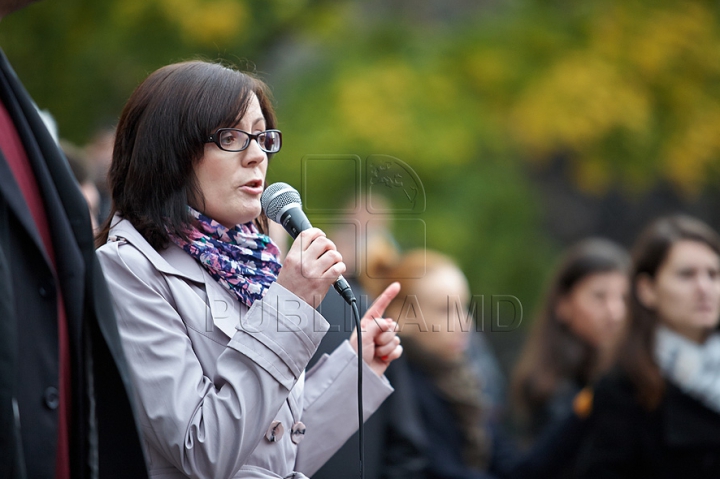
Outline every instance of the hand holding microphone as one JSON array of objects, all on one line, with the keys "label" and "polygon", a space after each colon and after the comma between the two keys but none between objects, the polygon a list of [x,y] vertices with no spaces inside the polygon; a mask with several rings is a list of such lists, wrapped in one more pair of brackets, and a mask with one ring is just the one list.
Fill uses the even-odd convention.
[{"label": "hand holding microphone", "polygon": [[341,256],[333,242],[328,239],[320,229],[313,228],[303,211],[299,193],[291,186],[285,183],[274,183],[267,188],[261,198],[262,208],[268,218],[282,225],[295,240],[284,261],[277,282],[312,306],[317,307],[326,294],[329,287],[332,283],[348,302],[352,296],[352,292],[342,276],[346,269]]},{"label": "hand holding microphone", "polygon": [[[268,218],[282,225],[291,236],[296,239],[289,251],[278,278],[278,283],[315,307],[325,295],[331,283],[338,292],[349,304],[355,299],[346,280],[341,275],[345,270],[345,266],[336,247],[321,230],[312,227],[303,211],[299,193],[291,186],[285,183],[274,183],[264,191],[261,201],[263,210]],[[402,354],[402,347],[396,332],[397,323],[391,319],[383,317],[384,311],[400,291],[400,283],[392,283],[374,302],[360,322],[362,329],[362,357],[375,373],[381,376],[390,363]],[[350,342],[357,354],[356,336],[358,331],[354,330]]]}]

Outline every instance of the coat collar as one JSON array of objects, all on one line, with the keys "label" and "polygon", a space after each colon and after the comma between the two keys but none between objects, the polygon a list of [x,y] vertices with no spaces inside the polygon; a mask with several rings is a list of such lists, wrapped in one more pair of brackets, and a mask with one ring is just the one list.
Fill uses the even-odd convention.
[{"label": "coat collar", "polygon": [[168,247],[158,253],[127,219],[123,219],[116,214],[113,219],[109,234],[108,241],[117,241],[117,238],[123,238],[141,252],[151,263],[155,269],[165,274],[182,277],[198,283],[206,283],[202,267],[197,261],[176,245],[171,243]]},{"label": "coat collar", "polygon": [[172,243],[165,249],[159,252],[153,248],[129,221],[115,214],[109,234],[108,242],[117,241],[122,238],[141,252],[150,262],[156,270],[164,274],[176,276],[196,283],[205,285],[206,300],[214,325],[230,339],[235,333],[237,322],[240,316],[238,309],[247,308],[215,281],[197,261],[178,246]]}]

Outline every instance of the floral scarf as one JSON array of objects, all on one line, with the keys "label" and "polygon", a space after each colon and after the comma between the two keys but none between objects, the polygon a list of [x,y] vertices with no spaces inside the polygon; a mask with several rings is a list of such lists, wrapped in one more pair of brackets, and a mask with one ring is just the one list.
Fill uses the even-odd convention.
[{"label": "floral scarf", "polygon": [[229,229],[188,206],[188,211],[193,219],[189,228],[186,232],[189,242],[170,233],[170,239],[202,264],[216,281],[236,296],[238,300],[249,307],[255,301],[262,298],[272,283],[276,281],[281,265],[279,261],[279,250],[268,236],[260,233],[254,223],[241,224]]}]

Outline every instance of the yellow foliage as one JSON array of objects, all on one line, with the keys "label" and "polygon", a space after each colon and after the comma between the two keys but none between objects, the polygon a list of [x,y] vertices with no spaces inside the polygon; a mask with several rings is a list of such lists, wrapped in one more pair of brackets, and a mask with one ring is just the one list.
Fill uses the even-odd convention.
[{"label": "yellow foliage", "polygon": [[716,103],[710,103],[689,122],[684,130],[669,141],[668,150],[664,159],[665,171],[666,176],[683,190],[686,194],[691,195],[698,193],[706,180],[705,176],[709,166],[720,162],[720,106]]},{"label": "yellow foliage", "polygon": [[339,86],[338,104],[343,124],[350,134],[368,142],[381,152],[407,151],[411,147],[409,134],[412,130],[412,119],[409,113],[410,100],[409,94],[413,81],[413,72],[405,65],[397,63],[376,66],[342,81]]},{"label": "yellow foliage", "polygon": [[146,0],[126,0],[121,2],[114,2],[112,5],[114,9],[113,17],[119,20],[120,26],[125,26],[133,23],[147,11],[151,4],[151,3]]},{"label": "yellow foliage", "polygon": [[244,4],[237,0],[159,0],[162,8],[167,17],[179,26],[184,36],[193,41],[208,45],[218,41],[225,41],[230,39],[241,31],[245,25],[247,14]]},{"label": "yellow foliage", "polygon": [[708,47],[713,44],[715,27],[713,20],[713,14],[703,6],[695,2],[683,2],[678,4],[677,9],[658,11],[649,15],[639,16],[643,23],[634,30],[632,42],[633,47],[628,49],[632,62],[638,66],[641,73],[653,76],[664,73],[679,59],[690,56],[695,59],[707,60]]},{"label": "yellow foliage", "polygon": [[583,53],[578,53],[561,60],[543,76],[532,82],[511,113],[511,128],[520,141],[536,153],[549,153],[557,149],[571,148],[582,150],[605,137],[617,128],[629,130],[636,134],[643,134],[647,131],[650,117],[650,103],[645,92],[619,73],[614,65]]},{"label": "yellow foliage", "polygon": [[210,47],[217,43],[229,40],[241,33],[246,26],[248,15],[246,7],[242,0],[157,0],[153,3],[146,0],[125,0],[115,3],[117,15],[123,24],[131,24],[146,13],[148,9],[154,6],[158,8],[170,23],[176,25],[189,43],[196,42]]},{"label": "yellow foliage", "polygon": [[[672,9],[659,9],[654,5],[619,4],[610,9],[604,15],[600,15],[591,23],[588,53],[599,55],[609,61],[620,63],[626,61],[637,70],[646,79],[658,77],[672,68],[676,60],[692,58],[703,63],[718,58],[716,31],[713,12],[696,1],[680,2]],[[706,66],[716,72],[719,66],[716,61]]]},{"label": "yellow foliage", "polygon": [[529,158],[543,159],[557,151],[574,151],[576,160],[575,177],[579,186],[588,192],[601,192],[612,178],[612,162],[622,164],[624,159],[597,158],[595,153],[615,139],[614,131],[627,131],[638,145],[655,136],[659,143],[659,172],[687,194],[699,192],[707,180],[708,167],[715,161],[720,161],[720,123],[716,101],[708,89],[720,72],[720,42],[716,13],[699,1],[684,1],[668,7],[660,7],[654,4],[627,3],[619,2],[591,20],[586,47],[562,55],[549,67],[528,83],[524,92],[518,99],[510,115],[510,129],[526,150]]},{"label": "yellow foliage", "polygon": [[507,53],[499,50],[493,50],[485,49],[471,54],[467,59],[465,67],[470,77],[479,90],[492,90],[502,86],[512,75],[512,71],[513,65],[510,58]]},{"label": "yellow foliage", "polygon": [[[414,159],[442,164],[453,163],[457,164],[469,161],[474,147],[472,134],[467,127],[457,127],[457,110],[462,107],[463,99],[458,96],[454,83],[442,74],[417,71],[398,61],[383,61],[375,65],[364,68],[361,74],[347,75],[339,82],[337,98],[338,115],[341,119],[340,123],[347,131],[347,135],[358,139],[370,145],[376,153],[395,155],[406,160]],[[430,118],[429,127],[423,123],[423,118]],[[417,115],[417,111],[423,111],[426,116]]]}]

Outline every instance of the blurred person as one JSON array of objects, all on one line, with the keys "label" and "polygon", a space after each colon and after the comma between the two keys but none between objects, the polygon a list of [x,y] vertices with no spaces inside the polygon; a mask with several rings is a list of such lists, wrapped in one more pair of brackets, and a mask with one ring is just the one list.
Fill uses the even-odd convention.
[{"label": "blurred person", "polygon": [[[93,247],[91,223],[87,206],[64,157],[4,54],[0,51],[0,478],[26,478],[147,477],[141,442],[131,400],[133,393],[117,330],[111,302]],[[0,2],[0,19],[31,2],[18,0]]]},{"label": "blurred person", "polygon": [[83,152],[90,166],[90,173],[91,179],[96,186],[100,195],[99,208],[99,214],[98,218],[105,219],[109,215],[111,204],[110,192],[107,178],[112,159],[112,155],[115,138],[115,127],[103,127],[96,130],[88,144],[83,148]]},{"label": "blurred person", "polygon": [[487,399],[483,391],[483,379],[470,361],[469,349],[473,343],[474,323],[465,316],[471,297],[467,280],[462,272],[450,258],[438,252],[423,249],[410,251],[399,257],[397,262],[384,264],[379,260],[372,275],[379,279],[372,288],[377,292],[393,281],[400,281],[403,290],[390,304],[386,310],[398,320],[398,333],[402,338],[405,358],[408,364],[415,403],[407,406],[418,408],[425,437],[424,453],[427,461],[426,477],[438,479],[462,478],[471,479],[502,477],[509,471],[515,459],[514,448],[505,440],[491,420]]},{"label": "blurred person", "polygon": [[[424,454],[425,438],[418,412],[414,404],[412,385],[406,361],[401,357],[394,361],[384,373],[393,386],[394,392],[365,423],[364,438],[364,469],[365,479],[423,479],[428,464]],[[370,297],[362,285],[371,279],[367,276],[366,257],[398,258],[399,252],[391,234],[387,216],[370,215],[366,208],[355,208],[357,204],[366,205],[365,196],[349,201],[344,211],[348,211],[329,232],[348,269],[344,275],[357,297],[360,314],[364,315],[370,302],[375,297]],[[309,363],[308,368],[349,338],[354,325],[351,309],[339,295],[330,294],[325,297],[319,310],[328,320],[330,328]],[[348,465],[357,462],[359,438],[357,432],[313,475],[313,479],[335,479],[348,476]],[[386,205],[389,211],[389,204],[375,194],[372,203]]]},{"label": "blurred person", "polygon": [[618,353],[618,366],[595,386],[589,429],[582,446],[577,465],[577,477],[720,478],[720,335],[717,328],[720,315],[720,238],[714,230],[699,220],[686,216],[663,217],[649,225],[640,236],[633,250],[628,333]]},{"label": "blurred person", "polygon": [[61,148],[69,164],[73,174],[88,205],[93,231],[97,230],[100,204],[100,194],[94,182],[90,173],[90,166],[83,151],[74,145],[62,139],[60,143]]},{"label": "blurred person", "polygon": [[[368,226],[362,240],[366,243],[360,245],[356,261],[358,265],[364,265],[358,269],[357,280],[366,291],[376,291],[378,286],[387,276],[392,274],[391,266],[399,263],[401,255],[400,248],[390,230],[391,226],[389,222],[390,216],[386,215],[368,215],[366,210],[361,210],[360,223],[366,222]],[[471,365],[482,378],[482,386],[488,416],[499,421],[505,413],[505,402],[506,378],[494,353],[483,332],[474,331],[470,336],[470,343],[467,353]],[[392,206],[387,199],[375,193],[372,198],[373,209],[381,211],[392,211]],[[399,363],[394,369],[401,368]]]},{"label": "blurred person", "polygon": [[[101,230],[98,253],[113,294],[120,333],[135,385],[151,474],[167,477],[305,478],[313,474],[358,428],[356,409],[357,355],[362,354],[364,411],[367,418],[393,390],[382,373],[402,352],[392,321],[382,317],[386,304],[398,293],[399,285],[389,285],[363,317],[363,348],[356,351],[356,332],[305,374],[305,367],[329,326],[314,308],[345,268],[341,255],[322,231],[313,227],[297,236],[280,267],[277,247],[265,233],[267,221],[260,210],[269,158],[281,148],[281,136],[265,84],[255,78],[219,64],[195,61],[169,65],[150,74],[134,91],[120,116],[109,179],[113,202],[112,214]],[[357,464],[346,464],[347,474],[353,474]]]},{"label": "blurred person", "polygon": [[519,358],[512,380],[512,393],[519,424],[525,443],[532,444],[536,439],[572,414],[574,397],[611,365],[614,351],[625,324],[629,261],[628,253],[621,247],[605,239],[591,238],[580,242],[569,248],[563,256],[552,278],[542,306]]},{"label": "blurred person", "polygon": [[521,444],[527,451],[513,470],[512,477],[525,479],[551,477],[556,478],[573,477],[573,468],[579,445],[587,427],[589,387],[612,363],[613,356],[625,324],[629,261],[628,253],[617,244],[604,239],[590,238],[575,244],[565,252],[550,282],[549,289],[515,370],[513,380],[513,397]]}]

